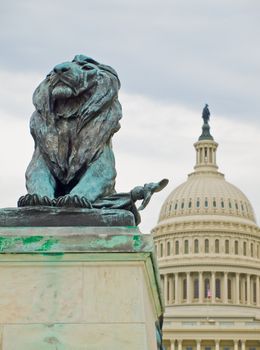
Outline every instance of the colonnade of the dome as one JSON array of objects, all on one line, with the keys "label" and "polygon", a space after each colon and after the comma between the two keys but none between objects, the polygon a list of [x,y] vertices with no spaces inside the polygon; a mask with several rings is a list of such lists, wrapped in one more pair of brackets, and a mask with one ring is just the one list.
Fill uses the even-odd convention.
[{"label": "colonnade of the dome", "polygon": [[260,345],[260,341],[254,340],[246,340],[241,337],[241,339],[231,339],[233,338],[227,339],[205,339],[201,338],[193,340],[187,340],[180,337],[175,340],[170,340],[166,342],[166,350],[203,350],[201,349],[208,350],[257,350]]},{"label": "colonnade of the dome", "polygon": [[223,271],[223,268],[218,270],[216,266],[214,266],[215,271],[210,271],[206,268],[199,270],[199,268],[190,267],[188,272],[174,272],[161,274],[161,281],[163,288],[163,292],[165,305],[177,305],[185,303],[189,304],[192,303],[206,304],[211,303],[219,303],[252,306],[260,307],[260,270],[258,274],[233,272]]}]

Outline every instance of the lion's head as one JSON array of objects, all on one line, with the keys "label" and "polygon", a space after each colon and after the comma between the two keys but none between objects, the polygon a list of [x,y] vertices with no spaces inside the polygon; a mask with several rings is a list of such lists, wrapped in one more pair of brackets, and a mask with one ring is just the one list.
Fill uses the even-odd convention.
[{"label": "lion's head", "polygon": [[37,111],[41,114],[44,113],[47,117],[49,113],[66,118],[70,117],[78,111],[78,107],[82,106],[93,94],[93,90],[97,85],[99,80],[103,79],[103,73],[110,75],[117,79],[118,88],[121,86],[116,73],[111,67],[101,64],[89,57],[84,55],[76,55],[72,61],[62,63],[55,66],[52,71],[48,74],[43,82],[38,86],[33,95],[33,102]]}]

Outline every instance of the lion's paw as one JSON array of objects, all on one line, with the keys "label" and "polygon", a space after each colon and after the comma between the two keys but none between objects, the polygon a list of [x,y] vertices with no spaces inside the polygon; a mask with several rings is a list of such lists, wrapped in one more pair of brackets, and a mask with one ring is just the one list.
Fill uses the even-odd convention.
[{"label": "lion's paw", "polygon": [[19,198],[17,205],[18,207],[35,206],[53,206],[53,203],[51,199],[46,196],[42,197],[37,194],[26,194],[26,195]]},{"label": "lion's paw", "polygon": [[77,208],[92,208],[92,206],[91,202],[88,201],[86,197],[80,197],[76,195],[71,196],[70,194],[56,198],[56,207],[60,207]]}]

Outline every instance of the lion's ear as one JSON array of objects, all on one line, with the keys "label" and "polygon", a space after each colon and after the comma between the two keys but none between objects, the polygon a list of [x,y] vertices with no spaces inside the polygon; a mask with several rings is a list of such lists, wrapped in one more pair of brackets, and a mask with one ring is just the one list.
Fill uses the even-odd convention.
[{"label": "lion's ear", "polygon": [[73,62],[74,62],[80,65],[85,65],[83,64],[89,63],[97,65],[99,65],[99,63],[93,59],[91,57],[80,54],[78,55],[76,55],[72,61]]}]

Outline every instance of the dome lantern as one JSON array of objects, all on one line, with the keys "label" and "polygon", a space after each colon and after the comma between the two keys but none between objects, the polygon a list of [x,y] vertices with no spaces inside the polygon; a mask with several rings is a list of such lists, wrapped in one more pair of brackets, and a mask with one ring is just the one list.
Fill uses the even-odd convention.
[{"label": "dome lantern", "polygon": [[202,128],[202,133],[198,141],[194,145],[196,152],[196,164],[194,168],[195,172],[202,171],[212,171],[216,172],[218,168],[216,161],[216,152],[218,145],[214,140],[214,139],[210,133],[210,127],[208,123],[210,114],[207,103],[204,108],[202,113],[202,117],[204,121]]}]

